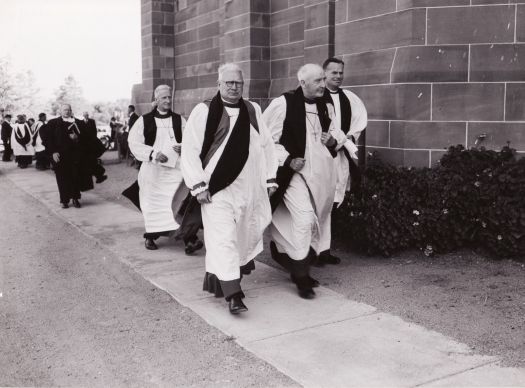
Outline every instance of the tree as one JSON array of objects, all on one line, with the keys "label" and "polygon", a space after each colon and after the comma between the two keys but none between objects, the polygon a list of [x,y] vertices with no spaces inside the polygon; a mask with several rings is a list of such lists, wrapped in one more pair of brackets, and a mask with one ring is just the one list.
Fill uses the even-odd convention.
[{"label": "tree", "polygon": [[10,59],[6,58],[0,58],[0,108],[4,113],[19,114],[25,114],[29,117],[36,117],[43,107],[42,101],[39,95],[39,90],[33,73],[29,70],[16,73],[12,71]]},{"label": "tree", "polygon": [[89,111],[89,106],[83,95],[82,89],[75,79],[73,75],[68,75],[65,79],[63,84],[55,91],[55,98],[50,103],[50,111],[51,115],[55,116],[60,114],[59,110],[62,104],[70,104],[75,115],[80,116],[85,111]]},{"label": "tree", "polygon": [[13,77],[11,73],[11,65],[9,60],[5,58],[0,58],[0,109],[4,110],[6,113],[13,111],[15,107],[14,102],[12,97],[14,88]]}]

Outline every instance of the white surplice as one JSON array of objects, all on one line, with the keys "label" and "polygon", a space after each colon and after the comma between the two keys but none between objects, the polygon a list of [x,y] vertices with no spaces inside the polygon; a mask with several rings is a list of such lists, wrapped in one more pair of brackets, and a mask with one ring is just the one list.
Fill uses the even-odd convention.
[{"label": "white surplice", "polygon": [[[216,275],[219,280],[226,281],[240,279],[240,267],[246,264],[263,250],[262,236],[271,219],[271,209],[267,192],[267,179],[274,179],[277,167],[272,138],[261,117],[261,108],[253,102],[260,132],[250,125],[250,136],[249,155],[243,169],[233,183],[213,195],[210,203],[201,205],[206,251],[206,271]],[[238,117],[240,109],[225,107],[230,123],[228,134],[203,170],[200,157],[209,109],[206,104],[200,103],[194,108],[189,117],[184,138],[181,167],[186,184],[191,188],[203,182],[207,185],[198,189],[198,193],[206,190],[211,176],[224,150]]]},{"label": "white surplice", "polygon": [[45,150],[45,146],[43,145],[42,140],[40,134],[40,130],[45,123],[39,120],[34,123],[31,129],[32,135],[32,139],[35,143],[35,144],[34,148],[35,152],[41,152]]},{"label": "white surplice", "polygon": [[[177,230],[180,225],[176,222],[172,206],[175,197],[184,197],[183,191],[187,191],[183,181],[180,165],[180,156],[174,152],[172,147],[177,144],[174,133],[171,116],[165,119],[155,118],[157,128],[155,140],[153,146],[146,145],[144,135],[144,123],[142,115],[135,123],[129,132],[128,143],[131,151],[136,159],[142,162],[138,176],[140,206],[145,222],[146,233],[151,233]],[[168,156],[168,162],[159,164],[155,159],[159,151]],[[186,121],[181,116],[182,127],[184,133]]]},{"label": "white surplice", "polygon": [[[336,177],[335,160],[321,140],[322,129],[317,112],[317,105],[305,103],[306,117],[306,133],[305,164],[301,171],[294,174],[286,191],[283,200],[274,212],[270,229],[272,238],[280,252],[284,252],[294,260],[301,260],[306,258],[311,246],[317,254],[330,248],[331,236],[331,212],[334,199],[336,184]],[[282,134],[284,121],[286,114],[286,98],[282,96],[273,100],[263,114],[263,118],[271,132],[276,145],[279,164],[282,166],[289,154],[283,146],[278,144]],[[335,127],[332,122],[328,131],[342,147],[346,137],[343,132]],[[333,118],[333,109],[331,105],[327,105],[330,117]]]},{"label": "white surplice", "polygon": [[24,148],[16,139],[15,134],[21,138],[23,138],[28,133],[31,140],[32,134],[28,124],[15,123],[13,126],[13,130],[11,136],[11,145],[13,152],[15,156],[32,156],[36,153],[30,141]]},{"label": "white surplice", "polygon": [[[352,158],[357,162],[357,147],[350,138],[352,136],[357,141],[361,133],[367,127],[367,111],[361,99],[351,91],[342,89],[349,101],[352,113],[350,124],[350,128],[346,136],[348,139],[345,146]],[[339,151],[335,161],[337,174],[336,192],[334,201],[341,204],[344,200],[345,192],[350,189],[350,175],[348,161],[342,149]],[[334,124],[337,128],[341,128],[341,120],[340,99],[338,94],[332,93],[331,97],[334,103]]]}]

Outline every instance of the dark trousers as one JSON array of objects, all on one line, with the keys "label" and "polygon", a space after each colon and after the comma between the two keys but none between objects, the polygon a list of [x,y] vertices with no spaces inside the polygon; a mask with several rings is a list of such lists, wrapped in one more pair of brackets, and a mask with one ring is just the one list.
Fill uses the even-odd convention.
[{"label": "dark trousers", "polygon": [[58,186],[61,203],[68,203],[72,199],[80,199],[81,196],[79,186],[79,173],[78,162],[60,160],[62,161],[54,165],[54,169]]},{"label": "dark trousers", "polygon": [[105,169],[98,161],[98,159],[95,159],[93,163],[92,170],[92,174],[95,178],[99,179],[100,178],[104,175],[106,170]]},{"label": "dark trousers", "polygon": [[9,143],[4,142],[4,150],[3,154],[2,161],[11,161],[13,152],[11,147]]},{"label": "dark trousers", "polygon": [[50,168],[50,163],[49,158],[45,150],[40,152],[36,152],[35,156],[36,160],[36,168],[39,170],[45,170]]}]

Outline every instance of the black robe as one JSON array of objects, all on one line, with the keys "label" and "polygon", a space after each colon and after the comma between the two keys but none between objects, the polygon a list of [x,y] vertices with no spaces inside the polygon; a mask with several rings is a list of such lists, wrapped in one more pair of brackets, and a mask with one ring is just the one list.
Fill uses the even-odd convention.
[{"label": "black robe", "polygon": [[2,160],[5,161],[11,161],[12,154],[13,152],[11,147],[11,143],[12,127],[7,121],[3,121],[1,125],[1,139],[3,143],[4,149]]},{"label": "black robe", "polygon": [[[61,203],[67,203],[72,199],[80,199],[80,191],[85,191],[93,189],[92,171],[92,156],[93,152],[90,137],[82,121],[75,119],[76,128],[69,122],[65,121],[60,117],[48,121],[46,128],[46,133],[44,141],[44,145],[49,156],[53,162]],[[60,161],[57,163],[52,159],[54,153],[60,154]],[[77,134],[78,140],[74,141],[69,137],[72,132]]]}]

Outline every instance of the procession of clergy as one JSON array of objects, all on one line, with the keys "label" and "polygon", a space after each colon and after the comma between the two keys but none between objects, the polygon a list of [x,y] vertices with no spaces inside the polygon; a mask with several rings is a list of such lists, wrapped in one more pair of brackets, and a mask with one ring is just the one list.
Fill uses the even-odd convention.
[{"label": "procession of clergy", "polygon": [[331,211],[342,201],[349,186],[350,169],[356,166],[358,136],[367,124],[366,110],[360,99],[352,92],[339,88],[343,80],[344,63],[336,58],[328,58],[323,65],[305,64],[297,73],[299,87],[273,100],[263,113],[259,105],[242,98],[244,81],[241,68],[234,63],[223,64],[218,71],[218,93],[212,98],[196,105],[187,120],[172,111],[172,89],[166,85],[157,86],[154,93],[154,109],[138,119],[130,130],[128,141],[131,152],[142,163],[137,182],[123,193],[132,200],[134,189],[145,221],[145,245],[147,249],[158,249],[155,240],[161,236],[171,236],[175,230],[183,235],[186,243],[200,243],[195,234],[202,227],[206,251],[203,289],[225,299],[232,315],[247,311],[240,279],[255,269],[254,259],[263,249],[263,233],[269,225],[271,255],[289,274],[301,298],[310,299],[315,297],[314,288],[320,284],[310,276],[310,265],[338,264],[340,259],[330,254],[331,232]]},{"label": "procession of clergy", "polygon": [[[342,202],[350,184],[350,172],[356,170],[357,139],[367,124],[367,112],[361,100],[351,92],[340,88],[343,79],[344,63],[338,58],[328,58],[323,65],[305,64],[297,73],[299,87],[273,100],[263,113],[259,105],[242,98],[244,81],[241,68],[231,62],[218,68],[218,93],[212,98],[196,105],[187,120],[172,111],[172,89],[166,85],[159,85],[154,92],[154,110],[135,119],[128,136],[128,144],[133,155],[141,164],[137,181],[122,193],[141,209],[145,225],[145,248],[152,250],[159,249],[155,242],[160,236],[183,237],[187,255],[203,247],[196,233],[202,228],[206,250],[203,290],[225,298],[232,315],[247,311],[240,279],[255,269],[254,259],[263,249],[263,232],[269,227],[271,257],[288,272],[301,298],[312,299],[319,282],[310,276],[311,265],[338,264],[340,259],[330,254],[331,232],[331,215],[333,208]],[[71,108],[68,104],[61,106],[61,116],[46,123],[42,161],[46,155],[50,158],[55,172],[62,207],[67,208],[69,201],[80,208],[80,192],[92,188],[98,148],[96,133],[90,134],[86,124],[72,116]],[[30,137],[24,133],[31,130],[22,120],[16,126],[13,144],[22,146],[16,151],[20,168],[29,162],[30,155],[24,156]],[[35,143],[34,149],[40,152],[39,144]],[[37,168],[41,165],[37,153]]]}]

